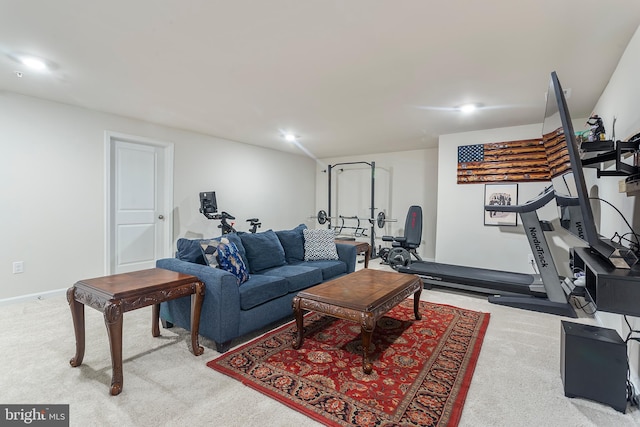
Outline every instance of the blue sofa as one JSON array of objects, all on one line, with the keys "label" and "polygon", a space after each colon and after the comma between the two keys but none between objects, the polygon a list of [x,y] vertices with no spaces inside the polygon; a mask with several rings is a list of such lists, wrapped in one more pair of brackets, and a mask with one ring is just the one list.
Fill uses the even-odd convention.
[{"label": "blue sofa", "polygon": [[[335,244],[338,259],[305,260],[305,224],[291,230],[274,231],[270,230],[259,233],[233,233],[222,236],[235,244],[250,273],[249,281],[239,284],[235,275],[220,268],[213,268],[206,264],[200,244],[204,239],[178,239],[178,250],[175,258],[160,259],[156,263],[157,267],[196,276],[205,283],[206,291],[201,313],[199,334],[214,341],[218,352],[223,353],[230,348],[232,340],[292,315],[292,299],[299,291],[327,280],[351,273],[356,269],[356,248],[350,244]],[[164,324],[174,324],[185,329],[190,330],[190,296],[161,303],[160,316]]]}]

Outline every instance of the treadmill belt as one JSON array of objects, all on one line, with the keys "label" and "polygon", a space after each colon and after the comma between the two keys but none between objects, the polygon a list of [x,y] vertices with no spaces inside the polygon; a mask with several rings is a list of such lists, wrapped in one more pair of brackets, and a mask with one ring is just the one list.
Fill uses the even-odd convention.
[{"label": "treadmill belt", "polygon": [[416,261],[405,267],[399,267],[398,271],[402,273],[416,274],[430,280],[430,282],[436,285],[441,281],[444,287],[448,283],[459,284],[498,291],[534,295],[539,295],[539,293],[531,290],[530,286],[536,281],[536,276],[529,274],[486,269],[424,261]]}]

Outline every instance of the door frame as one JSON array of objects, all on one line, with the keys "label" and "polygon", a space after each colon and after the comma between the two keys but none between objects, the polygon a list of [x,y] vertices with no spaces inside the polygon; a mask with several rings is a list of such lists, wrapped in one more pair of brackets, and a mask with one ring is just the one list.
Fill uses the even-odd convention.
[{"label": "door frame", "polygon": [[111,153],[116,141],[121,141],[133,144],[149,146],[162,149],[164,153],[164,181],[162,185],[164,192],[164,228],[163,232],[164,238],[162,245],[163,250],[162,257],[171,257],[173,249],[173,209],[174,143],[149,138],[109,131],[105,131],[104,138],[105,159],[104,200],[106,209],[105,220],[105,246],[104,269],[105,275],[114,274],[111,270],[112,260],[112,243],[111,239],[112,233],[113,214],[111,205],[112,193],[116,189],[111,186],[114,159]]}]

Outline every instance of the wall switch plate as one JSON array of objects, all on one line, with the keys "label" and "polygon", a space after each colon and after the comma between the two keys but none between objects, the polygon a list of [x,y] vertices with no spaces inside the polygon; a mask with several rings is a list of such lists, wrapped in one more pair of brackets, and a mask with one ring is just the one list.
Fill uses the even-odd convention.
[{"label": "wall switch plate", "polygon": [[16,261],[14,262],[13,263],[13,274],[19,274],[24,272],[24,262],[22,261]]}]

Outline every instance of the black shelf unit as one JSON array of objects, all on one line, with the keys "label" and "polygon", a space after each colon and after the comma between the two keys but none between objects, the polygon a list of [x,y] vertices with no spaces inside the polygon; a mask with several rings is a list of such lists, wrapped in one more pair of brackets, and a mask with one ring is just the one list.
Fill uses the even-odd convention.
[{"label": "black shelf unit", "polygon": [[[639,172],[638,167],[634,165],[630,165],[621,161],[625,156],[638,151],[640,137],[634,135],[630,141],[614,141],[610,140],[598,141],[586,141],[581,143],[580,148],[583,154],[582,163],[584,167],[597,167],[597,178],[605,176],[614,176],[637,177]],[[610,162],[615,161],[615,169],[604,171],[598,167],[603,162]]]},{"label": "black shelf unit", "polygon": [[585,285],[588,296],[596,306],[597,310],[631,316],[640,317],[640,265],[636,264],[630,269],[615,268],[588,248],[582,247],[572,248],[572,260],[574,269],[580,269],[584,271],[586,280]]}]

